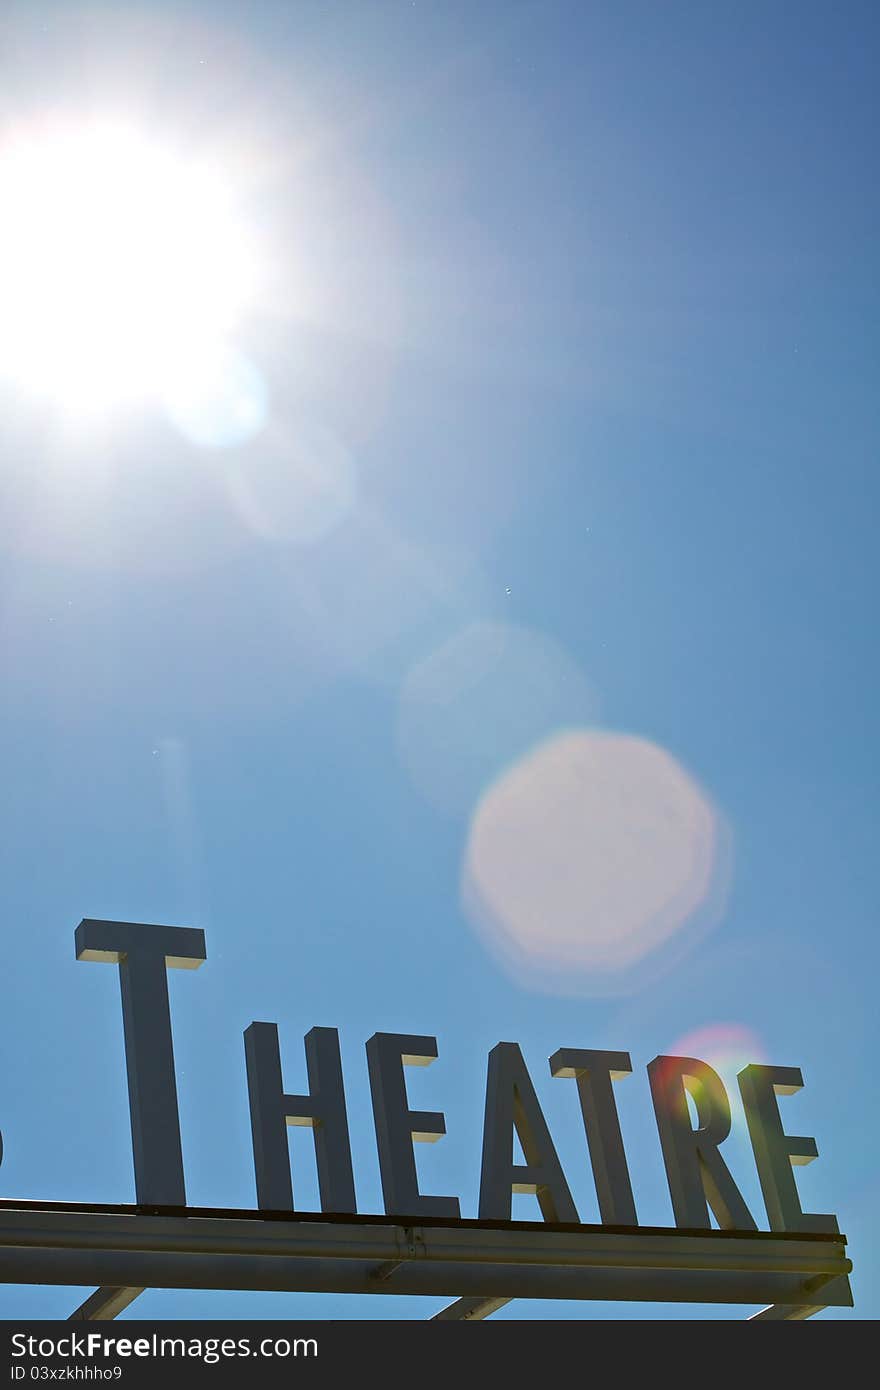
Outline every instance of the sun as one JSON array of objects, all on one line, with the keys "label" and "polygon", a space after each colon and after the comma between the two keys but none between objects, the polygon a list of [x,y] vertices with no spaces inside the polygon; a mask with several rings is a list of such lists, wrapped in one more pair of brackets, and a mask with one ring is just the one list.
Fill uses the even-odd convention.
[{"label": "sun", "polygon": [[0,141],[0,375],[71,410],[96,410],[174,392],[228,344],[255,294],[257,261],[251,237],[222,171],[206,160],[187,160],[125,124],[88,122],[31,128]]}]

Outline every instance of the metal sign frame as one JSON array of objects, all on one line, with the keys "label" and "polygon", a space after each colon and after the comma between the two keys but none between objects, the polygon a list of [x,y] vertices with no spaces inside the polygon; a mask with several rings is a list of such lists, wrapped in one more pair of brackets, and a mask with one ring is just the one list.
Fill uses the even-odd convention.
[{"label": "metal sign frame", "polygon": [[765,1305],[755,1319],[805,1319],[829,1306],[852,1307],[845,1236],[836,1234],[666,1228],[406,1217],[182,1207],[75,1204],[0,1200],[0,1283],[99,1286],[71,1315],[72,1320],[111,1320],[147,1288],[234,1289],[455,1297],[436,1319],[481,1320],[514,1298]]}]

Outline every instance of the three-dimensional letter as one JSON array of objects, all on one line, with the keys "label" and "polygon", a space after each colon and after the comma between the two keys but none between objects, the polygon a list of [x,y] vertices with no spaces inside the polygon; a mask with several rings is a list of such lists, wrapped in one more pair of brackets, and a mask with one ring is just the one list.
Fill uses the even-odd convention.
[{"label": "three-dimensional letter", "polygon": [[418,1215],[457,1218],[461,1215],[458,1198],[420,1195],[412,1142],[434,1142],[447,1133],[443,1113],[409,1111],[403,1065],[427,1066],[437,1058],[437,1045],[434,1037],[376,1033],[367,1042],[366,1047],[383,1193],[386,1213],[399,1216]]},{"label": "three-dimensional letter", "polygon": [[794,1094],[804,1086],[799,1068],[749,1065],[737,1075],[757,1168],[771,1230],[838,1233],[837,1217],[830,1214],[804,1213],[801,1208],[792,1167],[806,1165],[819,1155],[814,1138],[788,1136],[784,1133],[776,1096]]},{"label": "three-dimensional letter", "polygon": [[293,1210],[293,1194],[286,1126],[312,1127],[322,1211],[356,1213],[356,1204],[348,1125],[337,1029],[313,1027],[304,1039],[310,1092],[306,1096],[285,1095],[283,1088],[277,1025],[254,1021],[244,1033],[249,1098],[258,1204],[261,1210]]},{"label": "three-dimensional letter", "polygon": [[84,919],[75,930],[76,959],[116,963],[119,967],[130,1113],[137,1200],[140,1204],[186,1206],[186,1201],[166,968],[197,969],[206,958],[204,931],[192,928]]},{"label": "three-dimensional letter", "polygon": [[612,1085],[612,1081],[631,1075],[632,1067],[629,1053],[560,1048],[549,1060],[551,1076],[576,1079],[577,1087],[601,1216],[603,1224],[637,1225],[637,1216]]},{"label": "three-dimensional letter", "polygon": [[[578,1215],[553,1142],[518,1044],[501,1042],[489,1052],[479,1206],[479,1215],[481,1219],[511,1220],[512,1193],[528,1193],[536,1196],[545,1221],[578,1223]],[[526,1161],[526,1166],[513,1163],[514,1128],[519,1139]]]},{"label": "three-dimensional letter", "polygon": [[[731,1118],[728,1098],[721,1078],[709,1065],[697,1059],[660,1055],[647,1068],[676,1225],[682,1228],[709,1228],[709,1205],[721,1228],[755,1231],[756,1225],[719,1151],[719,1146],[730,1132]],[[692,1128],[687,1101],[689,1092],[697,1110],[698,1129]]]}]

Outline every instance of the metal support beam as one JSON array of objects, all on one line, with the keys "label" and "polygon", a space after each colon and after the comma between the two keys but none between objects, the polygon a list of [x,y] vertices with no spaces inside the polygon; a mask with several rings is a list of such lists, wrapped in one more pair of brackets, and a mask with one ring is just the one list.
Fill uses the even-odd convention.
[{"label": "metal support beam", "polygon": [[816,1305],[772,1305],[753,1315],[747,1320],[798,1320],[806,1319],[823,1310],[828,1305],[824,1304]]},{"label": "metal support beam", "polygon": [[[798,1305],[772,1305],[751,1316],[748,1320],[804,1320],[813,1316],[828,1306],[838,1302],[835,1298],[826,1297],[823,1302],[805,1303]],[[830,1275],[818,1275],[804,1282],[804,1294],[816,1293],[821,1289],[827,1289],[830,1284],[837,1284],[840,1276]],[[848,1281],[844,1278],[843,1282],[848,1288]],[[838,1294],[843,1289],[838,1288]]]},{"label": "metal support beam", "polygon": [[[445,1296],[486,1305],[488,1301],[526,1298],[765,1305],[792,1309],[851,1305],[844,1237],[837,1234],[754,1232],[570,1225],[563,1224],[205,1209],[94,1208],[7,1200],[0,1202],[0,1282],[98,1287],[79,1314],[94,1319],[102,1292],[156,1287],[245,1289]],[[116,1312],[125,1305],[118,1293]]]},{"label": "metal support beam", "polygon": [[145,1290],[140,1287],[109,1286],[96,1289],[70,1316],[68,1320],[75,1321],[98,1320],[112,1320],[141,1294]]},{"label": "metal support beam", "polygon": [[462,1298],[449,1305],[433,1316],[432,1320],[482,1320],[490,1316],[499,1309],[513,1300],[501,1297],[499,1298]]}]

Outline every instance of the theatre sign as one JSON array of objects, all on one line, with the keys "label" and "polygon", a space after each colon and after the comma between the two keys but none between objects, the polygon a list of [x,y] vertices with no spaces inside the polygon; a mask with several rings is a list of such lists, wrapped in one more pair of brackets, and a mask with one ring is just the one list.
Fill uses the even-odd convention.
[{"label": "theatre sign", "polygon": [[[482,1318],[516,1297],[766,1305],[755,1318],[802,1319],[828,1306],[852,1306],[845,1243],[834,1215],[803,1212],[792,1169],[818,1156],[814,1139],[786,1135],[777,1099],[801,1089],[803,1076],[795,1066],[748,1065],[737,1079],[770,1229],[758,1228],[719,1149],[732,1124],[728,1096],[719,1074],[697,1057],[658,1056],[646,1068],[676,1227],[639,1226],[614,1095],[614,1082],[632,1072],[629,1053],[562,1047],[549,1058],[550,1075],[575,1082],[602,1224],[582,1225],[521,1049],[515,1042],[498,1042],[488,1057],[478,1217],[462,1219],[458,1197],[420,1192],[413,1141],[433,1142],[445,1133],[444,1114],[409,1109],[404,1068],[429,1065],[438,1055],[435,1037],[376,1033],[365,1043],[385,1214],[358,1215],[338,1032],[318,1026],[304,1036],[308,1089],[296,1095],[284,1089],[276,1024],[253,1021],[244,1036],[257,1198],[257,1210],[190,1208],[185,1192],[166,969],[196,969],[206,958],[204,933],[199,929],[86,919],[75,930],[77,959],[118,965],[137,1201],[131,1206],[0,1200],[0,1282],[99,1286],[72,1316],[83,1320],[113,1317],[147,1287],[251,1289],[455,1296],[437,1318]],[[313,1131],[321,1212],[295,1212],[286,1128],[290,1125],[309,1126]],[[512,1221],[512,1193],[535,1194],[544,1221]],[[513,1162],[516,1136],[526,1163]]]}]

